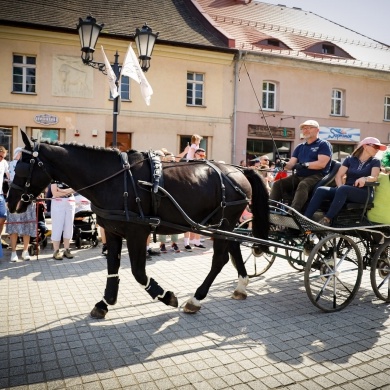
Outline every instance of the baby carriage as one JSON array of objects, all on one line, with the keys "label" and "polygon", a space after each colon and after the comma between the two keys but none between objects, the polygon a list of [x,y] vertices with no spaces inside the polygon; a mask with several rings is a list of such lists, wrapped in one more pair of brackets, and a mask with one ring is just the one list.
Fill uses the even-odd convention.
[{"label": "baby carriage", "polygon": [[44,214],[46,209],[46,205],[44,201],[39,201],[36,203],[37,219],[37,237],[30,237],[30,244],[28,248],[28,253],[29,251],[30,256],[38,255],[40,253],[40,249],[46,248],[48,241],[48,236],[50,232],[46,225],[45,220],[45,216]]},{"label": "baby carriage", "polygon": [[76,248],[80,249],[84,241],[95,248],[98,244],[98,233],[97,229],[96,222],[93,212],[89,210],[84,210],[76,212],[74,220],[73,239],[75,243]]}]

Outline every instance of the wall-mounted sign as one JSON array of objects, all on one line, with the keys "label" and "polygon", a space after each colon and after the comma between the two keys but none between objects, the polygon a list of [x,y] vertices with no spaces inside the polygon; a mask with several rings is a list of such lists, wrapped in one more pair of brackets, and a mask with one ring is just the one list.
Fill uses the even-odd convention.
[{"label": "wall-mounted sign", "polygon": [[266,138],[271,138],[270,133],[271,131],[272,136],[278,138],[295,139],[295,128],[278,127],[272,126],[268,129],[268,127],[264,125],[256,125],[248,124],[248,136],[250,137],[252,136]]},{"label": "wall-mounted sign", "polygon": [[59,120],[57,116],[46,114],[40,114],[35,116],[34,121],[39,124],[44,125],[52,125],[57,124]]},{"label": "wall-mounted sign", "polygon": [[347,142],[360,142],[360,129],[354,128],[349,128],[329,127],[320,127],[319,138],[330,141]]}]

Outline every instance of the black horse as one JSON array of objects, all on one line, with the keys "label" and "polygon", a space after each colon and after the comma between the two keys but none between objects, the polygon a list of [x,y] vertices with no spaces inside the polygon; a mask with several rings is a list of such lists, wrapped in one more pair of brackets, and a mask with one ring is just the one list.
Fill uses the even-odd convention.
[{"label": "black horse", "polygon": [[227,240],[223,233],[233,230],[248,201],[252,198],[253,235],[266,240],[268,232],[268,194],[260,176],[251,169],[242,170],[233,166],[205,161],[182,163],[161,163],[153,153],[132,151],[124,153],[114,149],[67,144],[30,141],[23,131],[22,136],[25,146],[21,158],[16,167],[16,173],[8,197],[8,207],[11,212],[25,212],[28,203],[35,200],[54,179],[63,182],[90,200],[98,222],[105,229],[108,249],[107,261],[108,271],[106,287],[103,299],[95,305],[91,313],[93,318],[104,318],[108,310],[108,306],[116,303],[119,286],[119,272],[122,240],[126,238],[133,276],[152,297],[174,307],[179,306],[174,292],[164,290],[155,280],[146,274],[146,241],[152,230],[163,235],[193,230],[213,236],[213,254],[211,270],[202,284],[184,306],[184,312],[195,313],[201,308],[200,301],[205,298],[211,285],[229,259],[229,252],[234,258],[240,280],[232,298],[245,299],[248,279],[237,239]]}]

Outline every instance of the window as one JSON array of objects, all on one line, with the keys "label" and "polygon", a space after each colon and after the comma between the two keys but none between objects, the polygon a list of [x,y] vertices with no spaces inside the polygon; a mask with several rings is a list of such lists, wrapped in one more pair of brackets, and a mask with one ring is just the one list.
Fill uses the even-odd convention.
[{"label": "window", "polygon": [[323,54],[327,54],[334,55],[335,53],[335,47],[331,45],[325,44],[323,44],[322,47],[322,52]]},{"label": "window", "polygon": [[187,75],[187,105],[196,106],[204,106],[204,74],[188,72]]},{"label": "window", "polygon": [[254,161],[250,161],[256,158],[265,155],[267,155],[271,161],[275,161],[278,157],[283,158],[281,159],[290,157],[292,143],[288,141],[280,141],[276,140],[275,143],[271,140],[265,139],[247,139],[247,144],[246,159],[249,165],[247,166],[254,165]]},{"label": "window", "polygon": [[280,41],[279,41],[275,39],[268,39],[267,42],[268,45],[273,46],[279,47],[280,45]]},{"label": "window", "polygon": [[343,114],[342,110],[343,104],[343,91],[337,89],[333,89],[332,91],[331,110],[331,115],[342,116]]},{"label": "window", "polygon": [[127,76],[121,76],[120,89],[121,100],[130,100],[130,78]]},{"label": "window", "polygon": [[271,82],[263,82],[262,101],[262,108],[268,110],[276,110],[276,84]]},{"label": "window", "polygon": [[8,152],[6,156],[7,161],[8,160],[13,158],[12,153],[13,148],[12,147],[13,141],[12,132],[12,128],[0,126],[0,145],[4,146],[7,151],[8,149]]},{"label": "window", "polygon": [[41,135],[41,140],[44,141],[59,141],[60,139],[59,135],[60,131],[57,129],[45,129],[33,128],[32,131],[32,135],[34,138],[38,138],[39,132]]},{"label": "window", "polygon": [[[122,75],[120,79],[120,92],[121,100],[130,101],[130,78],[127,76]],[[110,100],[114,99],[113,98],[110,90]],[[120,66],[119,72],[121,71],[121,67]]]},{"label": "window", "polygon": [[[178,153],[179,153],[183,152],[186,147],[186,146],[191,144],[191,136],[189,135],[182,135],[184,136],[180,136],[180,149]],[[206,151],[207,158],[210,158],[207,153],[208,139],[208,137],[203,137],[202,135],[203,138],[200,143],[199,147],[205,149]]]},{"label": "window", "polygon": [[13,92],[22,93],[36,93],[36,57],[21,55],[13,55]]},{"label": "window", "polygon": [[384,109],[384,120],[389,121],[390,121],[390,96],[385,96]]}]

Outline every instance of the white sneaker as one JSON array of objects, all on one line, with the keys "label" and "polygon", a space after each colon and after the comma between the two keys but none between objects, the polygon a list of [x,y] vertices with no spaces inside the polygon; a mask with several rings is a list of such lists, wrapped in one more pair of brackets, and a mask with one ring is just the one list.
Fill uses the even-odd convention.
[{"label": "white sneaker", "polygon": [[19,260],[16,252],[11,252],[11,256],[10,261],[13,262],[17,262]]},{"label": "white sneaker", "polygon": [[29,251],[23,251],[22,254],[22,259],[26,261],[30,260],[30,256],[28,252]]}]

